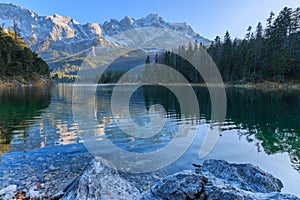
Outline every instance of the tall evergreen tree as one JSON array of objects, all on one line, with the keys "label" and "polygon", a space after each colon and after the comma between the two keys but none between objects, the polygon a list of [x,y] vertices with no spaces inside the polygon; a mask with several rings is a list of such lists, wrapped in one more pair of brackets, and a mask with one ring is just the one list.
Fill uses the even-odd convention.
[{"label": "tall evergreen tree", "polygon": [[150,64],[150,58],[149,54],[146,58],[145,62],[146,64]]},{"label": "tall evergreen tree", "polygon": [[[253,81],[272,80],[285,82],[287,78],[300,79],[300,8],[295,9],[285,8],[276,16],[272,11],[267,19],[266,28],[264,29],[261,23],[258,23],[254,32],[251,26],[249,26],[243,40],[236,39],[232,40],[227,30],[223,42],[218,35],[207,49],[207,51],[217,65],[224,81],[244,80]],[[186,60],[170,51],[166,51],[161,57],[162,63],[172,67],[179,71],[190,81],[195,82],[199,82],[200,80],[195,73],[191,70],[190,65]],[[187,47],[183,46],[179,46],[178,54],[190,58],[194,55],[195,50],[199,46],[193,46],[191,42]]]},{"label": "tall evergreen tree", "polygon": [[220,59],[219,66],[220,69],[222,74],[225,81],[230,81],[231,72],[232,64],[232,44],[230,35],[228,31],[226,31],[224,38],[224,42]]}]

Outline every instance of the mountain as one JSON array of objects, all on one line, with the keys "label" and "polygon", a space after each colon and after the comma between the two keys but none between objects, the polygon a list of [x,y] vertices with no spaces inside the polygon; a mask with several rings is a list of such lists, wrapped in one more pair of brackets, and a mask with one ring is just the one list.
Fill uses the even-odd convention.
[{"label": "mountain", "polygon": [[210,41],[201,36],[194,31],[191,26],[186,23],[172,23],[166,22],[163,18],[156,14],[152,14],[140,19],[134,19],[127,16],[123,19],[119,21],[115,19],[105,22],[101,25],[97,23],[80,24],[75,20],[67,16],[62,16],[58,14],[54,14],[53,16],[41,16],[30,10],[11,4],[0,3],[0,25],[5,29],[12,27],[16,24],[19,30],[20,36],[31,49],[39,54],[49,65],[51,69],[63,69],[63,71],[68,70],[71,68],[76,71],[84,58],[93,46],[106,47],[115,43],[109,40],[113,35],[136,28],[149,27],[160,27],[180,33],[181,33],[205,45],[210,44]]},{"label": "mountain", "polygon": [[136,20],[128,16],[127,16],[123,19],[119,21],[115,19],[111,19],[109,22],[105,22],[102,26],[103,31],[105,35],[111,36],[126,31],[136,28],[149,27],[158,27],[163,28],[177,32],[186,35],[195,40],[205,45],[209,45],[211,42],[207,39],[201,36],[193,30],[191,26],[186,23],[170,23],[165,21],[162,17],[157,14],[150,14],[145,17],[140,19]]},{"label": "mountain", "polygon": [[28,46],[34,51],[36,51],[43,59],[48,60],[67,56],[97,45],[104,46],[108,43],[104,38],[99,24],[95,23],[89,23],[82,25],[69,17],[63,16],[56,14],[52,16],[40,16],[34,12],[27,9],[10,4],[0,4],[0,26],[6,29],[9,27],[13,27],[15,21],[20,31],[20,35]]}]

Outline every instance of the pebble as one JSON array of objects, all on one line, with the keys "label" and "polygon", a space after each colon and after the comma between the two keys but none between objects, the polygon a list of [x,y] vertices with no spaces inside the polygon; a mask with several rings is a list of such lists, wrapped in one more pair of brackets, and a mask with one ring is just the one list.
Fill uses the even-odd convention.
[{"label": "pebble", "polygon": [[40,157],[36,159],[38,160],[36,161],[41,161],[39,162],[46,160],[44,158]]},{"label": "pebble", "polygon": [[37,186],[33,186],[33,187],[29,189],[29,196],[32,198],[40,198],[41,196],[38,190]]},{"label": "pebble", "polygon": [[153,175],[153,178],[158,179],[160,179],[160,177],[156,175]]},{"label": "pebble", "polygon": [[55,170],[56,168],[52,165],[50,165],[49,168],[51,170]]},{"label": "pebble", "polygon": [[15,198],[15,194],[17,189],[17,186],[15,185],[9,185],[9,186],[5,188],[0,190],[0,199],[3,200],[10,200]]}]

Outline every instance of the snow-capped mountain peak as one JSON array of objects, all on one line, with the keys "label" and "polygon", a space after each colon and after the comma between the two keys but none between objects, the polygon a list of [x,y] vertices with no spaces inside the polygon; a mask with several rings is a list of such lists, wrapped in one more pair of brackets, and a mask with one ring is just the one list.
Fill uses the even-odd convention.
[{"label": "snow-capped mountain peak", "polygon": [[[111,36],[136,28],[153,27],[159,27],[174,31],[182,34],[204,44],[205,45],[211,42],[198,34],[186,23],[169,23],[157,14],[150,14],[145,17],[138,19],[134,19],[129,16],[124,17],[122,20],[111,19],[111,20],[102,24],[94,23],[81,24],[74,19],[68,16],[64,16],[59,14],[55,14],[51,16],[41,16],[30,10],[11,4],[0,3],[0,25],[5,29],[12,28],[16,21],[20,35],[33,51],[36,51],[40,56],[46,60],[55,60],[56,58],[67,57],[73,54],[78,54],[78,52],[84,52],[88,49],[94,46],[106,46],[112,43],[104,38],[111,38]],[[50,67],[52,67],[52,63],[50,63]]]},{"label": "snow-capped mountain peak", "polygon": [[164,28],[186,35],[191,38],[206,45],[210,44],[210,41],[201,36],[192,29],[192,27],[185,22],[183,23],[170,23],[165,21],[160,15],[156,14],[150,14],[145,17],[136,20],[128,16],[119,21],[115,19],[112,19],[108,22],[104,22],[102,26],[103,31],[104,35],[111,36],[136,28],[151,27],[159,27]]},{"label": "snow-capped mountain peak", "polygon": [[162,17],[157,14],[150,14],[143,18],[144,21],[152,22],[163,21]]}]

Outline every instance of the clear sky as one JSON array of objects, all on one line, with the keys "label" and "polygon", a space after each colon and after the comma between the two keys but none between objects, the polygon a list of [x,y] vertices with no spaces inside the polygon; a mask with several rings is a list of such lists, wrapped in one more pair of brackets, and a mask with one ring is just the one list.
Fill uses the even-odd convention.
[{"label": "clear sky", "polygon": [[243,37],[248,26],[256,27],[257,23],[260,21],[264,24],[271,11],[274,11],[277,15],[284,6],[295,8],[300,6],[300,0],[171,0],[83,0],[1,0],[2,3],[12,3],[32,10],[41,15],[52,15],[56,13],[69,16],[81,23],[92,22],[102,23],[113,18],[121,20],[124,16],[129,16],[137,19],[145,16],[150,13],[157,13],[169,22],[186,22],[192,26],[201,35],[212,40],[217,35],[223,36],[227,29],[233,37]]}]

